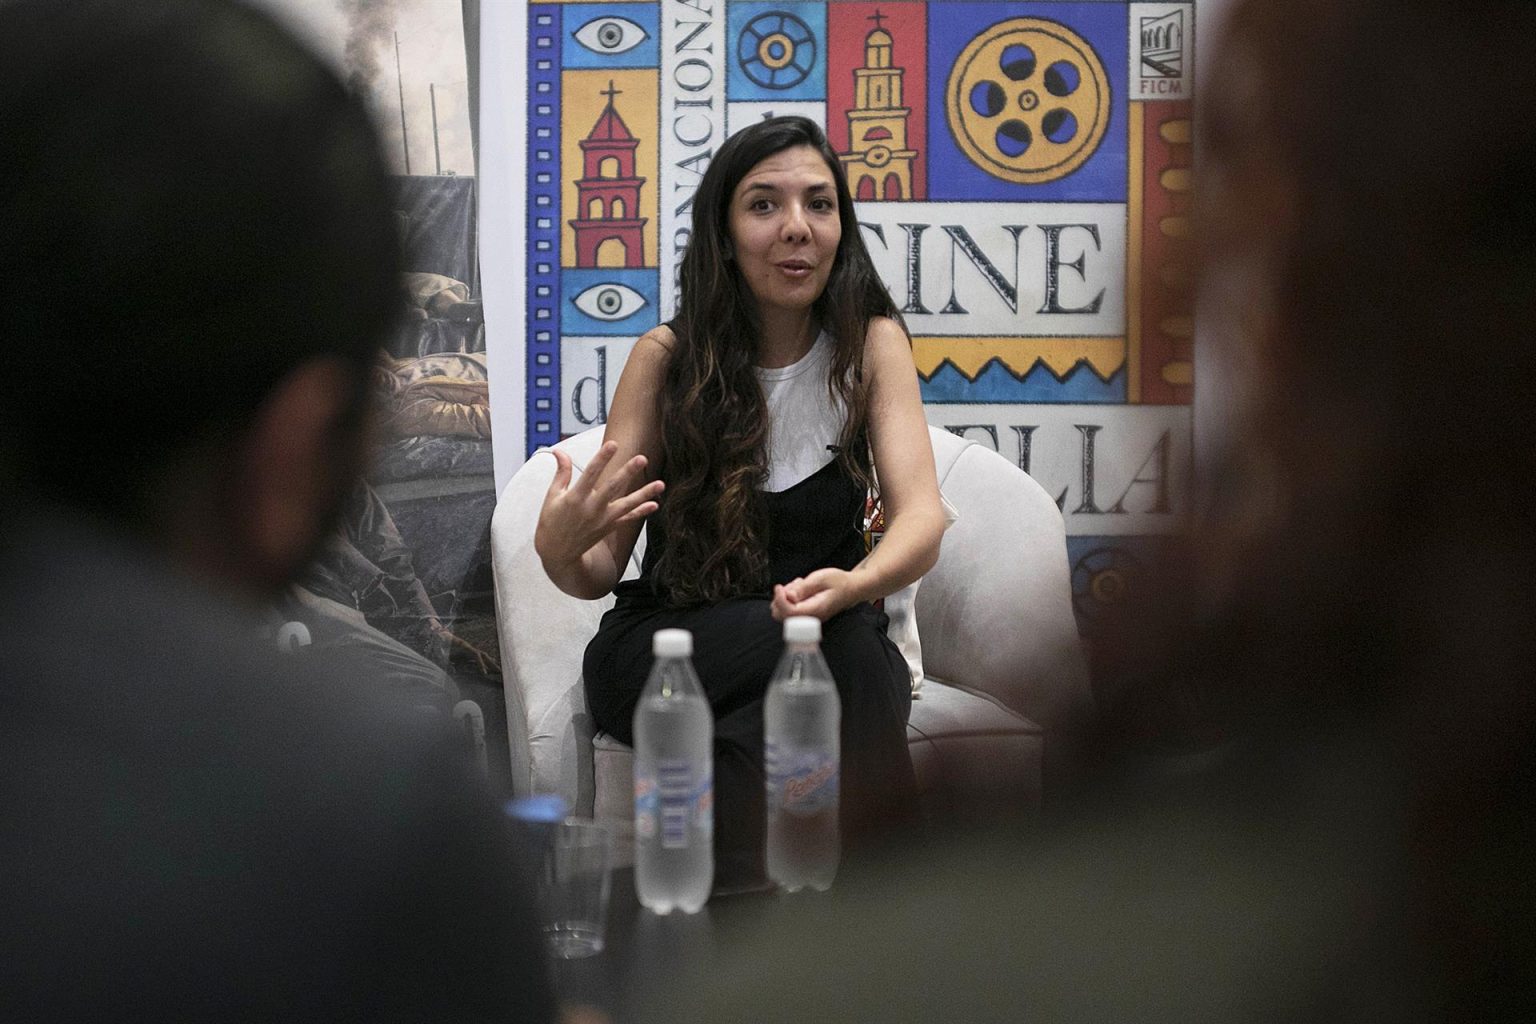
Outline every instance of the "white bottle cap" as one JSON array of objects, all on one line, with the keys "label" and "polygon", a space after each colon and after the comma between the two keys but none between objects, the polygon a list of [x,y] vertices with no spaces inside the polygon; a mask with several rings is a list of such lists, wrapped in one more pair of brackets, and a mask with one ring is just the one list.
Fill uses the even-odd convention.
[{"label": "white bottle cap", "polygon": [[690,657],[693,652],[692,634],[689,630],[673,628],[656,631],[653,636],[653,656],[658,657]]},{"label": "white bottle cap", "polygon": [[821,620],[812,616],[792,616],[784,621],[784,639],[786,643],[806,643],[819,642],[821,638]]}]

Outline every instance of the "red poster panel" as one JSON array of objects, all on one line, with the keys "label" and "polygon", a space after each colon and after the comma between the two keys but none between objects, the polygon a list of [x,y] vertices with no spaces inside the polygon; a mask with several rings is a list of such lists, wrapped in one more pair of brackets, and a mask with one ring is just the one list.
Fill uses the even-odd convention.
[{"label": "red poster panel", "polygon": [[[865,177],[845,160],[857,199],[923,199],[927,197],[926,152],[927,35],[924,3],[909,2],[857,3],[830,3],[827,20],[828,71],[826,133],[835,152],[856,156],[859,166],[867,164],[874,195],[858,196],[858,182]],[[910,168],[911,189],[908,195],[887,195],[886,181],[899,169]],[[875,93],[894,88],[900,94]],[[862,94],[858,83],[866,82]]]}]

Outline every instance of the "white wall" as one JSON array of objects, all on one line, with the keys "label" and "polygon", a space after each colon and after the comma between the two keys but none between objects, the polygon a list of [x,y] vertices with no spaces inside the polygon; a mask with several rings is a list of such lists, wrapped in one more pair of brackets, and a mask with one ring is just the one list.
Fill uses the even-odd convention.
[{"label": "white wall", "polygon": [[[527,5],[524,1],[483,3],[481,11],[480,155],[479,236],[482,268],[525,267],[526,123],[521,116],[526,107],[527,74],[524,60],[508,61],[504,55],[527,53]],[[525,459],[526,326],[525,277],[521,272],[509,276],[482,274],[496,490],[498,494]]]}]

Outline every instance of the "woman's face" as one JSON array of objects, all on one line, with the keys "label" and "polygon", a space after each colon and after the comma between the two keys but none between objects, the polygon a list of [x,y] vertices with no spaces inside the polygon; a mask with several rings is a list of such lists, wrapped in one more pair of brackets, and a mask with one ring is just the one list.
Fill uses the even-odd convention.
[{"label": "woman's face", "polygon": [[838,253],[841,231],[837,191],[832,173],[818,151],[807,145],[776,152],[755,165],[736,186],[730,201],[728,222],[734,260],[761,310],[796,311],[807,309],[823,293]]}]

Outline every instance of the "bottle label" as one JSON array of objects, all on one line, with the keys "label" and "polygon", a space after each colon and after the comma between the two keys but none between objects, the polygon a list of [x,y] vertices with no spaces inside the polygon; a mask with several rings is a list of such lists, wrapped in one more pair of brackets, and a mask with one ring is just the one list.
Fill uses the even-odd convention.
[{"label": "bottle label", "polygon": [[683,849],[690,845],[690,827],[696,825],[707,834],[712,826],[712,787],[710,778],[702,773],[696,780],[693,762],[685,758],[663,759],[658,761],[659,801],[661,845],[667,849]]},{"label": "bottle label", "polygon": [[694,820],[696,829],[705,837],[711,837],[713,829],[713,798],[712,773],[706,772],[701,777],[694,793]]},{"label": "bottle label", "polygon": [[823,750],[784,748],[769,743],[765,750],[765,766],[768,778],[769,805],[799,815],[810,815],[838,806],[839,772],[837,755]]},{"label": "bottle label", "polygon": [[636,773],[634,789],[635,817],[635,830],[638,839],[647,840],[653,838],[657,833],[659,802],[659,793],[655,775]]}]

